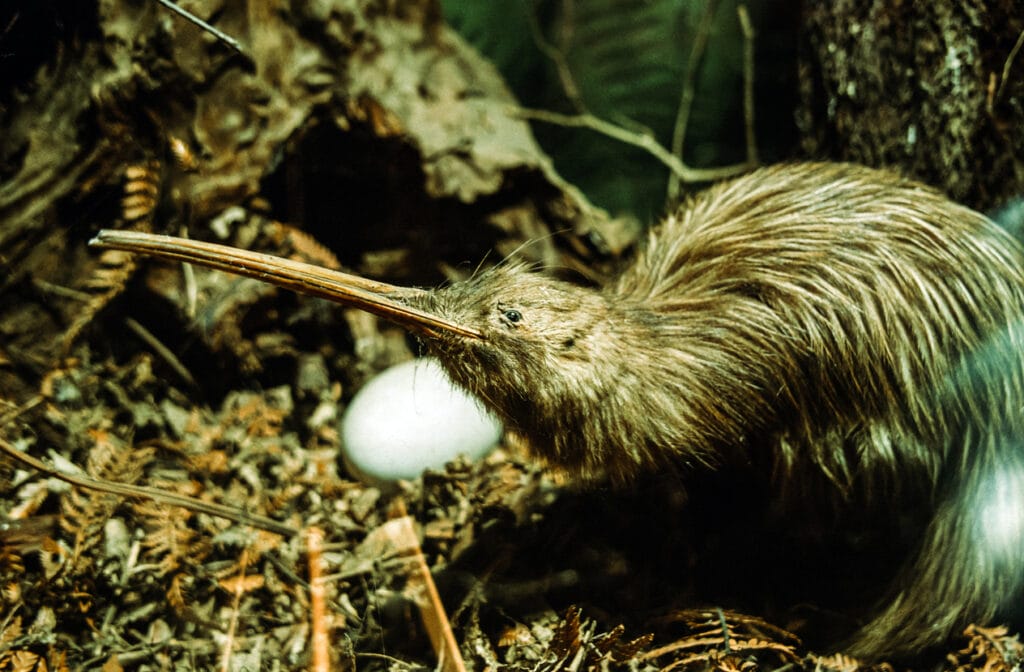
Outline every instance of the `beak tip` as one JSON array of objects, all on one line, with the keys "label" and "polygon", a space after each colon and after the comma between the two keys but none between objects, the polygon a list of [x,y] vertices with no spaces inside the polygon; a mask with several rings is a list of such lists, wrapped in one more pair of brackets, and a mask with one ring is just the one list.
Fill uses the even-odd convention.
[{"label": "beak tip", "polygon": [[106,229],[100,229],[88,242],[88,246],[92,248],[101,248],[109,246],[109,239],[111,231]]}]

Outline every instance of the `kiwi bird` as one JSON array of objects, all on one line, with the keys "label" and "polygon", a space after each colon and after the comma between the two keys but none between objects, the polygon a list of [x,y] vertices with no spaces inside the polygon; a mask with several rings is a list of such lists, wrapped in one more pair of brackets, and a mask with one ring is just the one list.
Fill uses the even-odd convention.
[{"label": "kiwi bird", "polygon": [[531,445],[538,457],[587,479],[604,478],[623,484],[645,470],[673,463],[694,470],[730,464],[768,464],[765,475],[788,497],[800,497],[802,479],[824,478],[842,503],[854,493],[898,510],[904,489],[924,490],[931,517],[881,609],[854,639],[850,652],[867,657],[906,655],[940,643],[959,627],[993,619],[1021,597],[1024,570],[1024,249],[992,221],[927,187],[891,172],[849,164],[805,163],[760,169],[690,197],[655,227],[619,276],[602,288],[580,287],[508,262],[437,290],[400,288],[281,259],[193,241],[114,231],[100,232],[93,244],[201,263],[363,308],[416,330],[456,383],[475,394]]}]

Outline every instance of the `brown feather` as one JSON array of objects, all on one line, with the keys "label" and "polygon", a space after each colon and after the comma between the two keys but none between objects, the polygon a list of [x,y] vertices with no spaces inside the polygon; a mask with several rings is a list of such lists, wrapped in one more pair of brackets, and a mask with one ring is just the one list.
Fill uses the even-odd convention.
[{"label": "brown feather", "polygon": [[1024,547],[1024,250],[991,221],[926,187],[888,172],[844,164],[799,164],[768,168],[711,188],[687,201],[651,233],[644,248],[617,281],[602,291],[577,287],[506,264],[419,299],[422,308],[481,331],[482,340],[445,336],[427,343],[458,383],[482,397],[549,462],[589,478],[605,476],[620,482],[665,463],[700,465],[765,462],[751,452],[769,447],[779,491],[797,494],[810,469],[827,476],[841,498],[853,492],[898,507],[902,490],[925,489],[936,510],[917,556],[909,561],[889,606],[859,636],[854,650],[865,655],[908,653],[940,642],[956,628],[992,617],[1021,594]]}]

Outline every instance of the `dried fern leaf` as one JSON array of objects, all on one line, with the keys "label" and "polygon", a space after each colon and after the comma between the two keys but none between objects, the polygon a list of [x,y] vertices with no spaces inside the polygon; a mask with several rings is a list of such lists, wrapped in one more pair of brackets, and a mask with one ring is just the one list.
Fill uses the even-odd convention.
[{"label": "dried fern leaf", "polygon": [[[104,526],[120,503],[121,498],[115,495],[81,488],[73,488],[61,501],[61,528],[73,538],[73,548],[69,565],[72,575],[78,574],[91,564],[90,551],[102,541]],[[89,475],[95,478],[133,484],[140,480],[145,466],[153,457],[153,449],[135,449],[113,435],[101,430],[92,430],[91,434],[95,443],[90,451],[86,469]]]},{"label": "dried fern leaf", "polygon": [[8,647],[13,641],[22,636],[23,632],[22,619],[21,615],[17,615],[12,618],[0,632],[0,649]]},{"label": "dried fern leaf", "polygon": [[[123,292],[138,267],[135,255],[117,250],[106,250],[99,257],[97,264],[83,287],[91,297],[82,307],[65,334],[63,340],[63,349],[66,354],[78,339],[84,329],[109,302]],[[159,200],[161,163],[155,160],[129,166],[125,169],[121,205],[122,226],[141,231],[151,231],[153,214]]]},{"label": "dried fern leaf", "polygon": [[337,270],[341,268],[341,263],[335,254],[309,233],[291,225],[275,221],[270,223],[268,230],[272,237],[277,239],[282,248],[288,248],[283,253],[288,258]]},{"label": "dried fern leaf", "polygon": [[37,670],[46,670],[45,662],[36,654],[27,650],[17,650],[10,653],[9,668],[12,672],[33,672]]},{"label": "dried fern leaf", "polygon": [[144,501],[133,504],[134,511],[141,517],[146,534],[142,541],[143,557],[146,561],[155,564],[158,576],[164,576],[176,572],[186,567],[193,567],[199,564],[208,556],[212,549],[208,537],[190,526],[193,513],[180,507],[171,507],[150,501]]}]

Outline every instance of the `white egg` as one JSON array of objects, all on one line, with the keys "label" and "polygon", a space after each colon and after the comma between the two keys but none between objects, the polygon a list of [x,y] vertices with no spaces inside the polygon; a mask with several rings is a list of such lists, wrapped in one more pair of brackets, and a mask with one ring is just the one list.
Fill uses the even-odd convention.
[{"label": "white egg", "polygon": [[428,469],[443,469],[448,462],[461,455],[477,459],[487,454],[498,442],[502,433],[501,422],[483,407],[479,401],[453,384],[435,358],[421,358],[393,366],[372,379],[358,392],[349,405],[342,420],[342,436],[344,455],[350,470],[365,480],[378,483],[415,478]]}]

